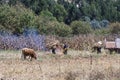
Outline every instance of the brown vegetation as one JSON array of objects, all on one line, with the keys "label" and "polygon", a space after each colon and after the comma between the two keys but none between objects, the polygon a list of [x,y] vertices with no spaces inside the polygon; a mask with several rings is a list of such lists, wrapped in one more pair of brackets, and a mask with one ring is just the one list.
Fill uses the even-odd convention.
[{"label": "brown vegetation", "polygon": [[[60,37],[52,36],[51,39],[53,38],[58,40],[61,42],[59,43],[64,43],[68,44],[69,48],[75,49],[78,50],[90,50],[94,43],[100,41],[100,40],[104,40],[104,36],[88,35],[78,35],[80,36],[66,37]],[[50,37],[49,35],[48,37]]]},{"label": "brown vegetation", "polygon": [[[116,37],[120,38],[120,35],[99,35],[90,34],[86,35],[81,35],[69,37],[65,37],[51,36],[47,36],[46,40],[47,38],[51,39],[55,39],[59,40],[60,43],[64,43],[68,44],[69,48],[77,50],[91,50],[94,45],[94,43],[98,42],[99,41],[105,42],[104,41],[105,39],[105,38],[109,41],[115,41],[115,38],[118,38]],[[103,44],[102,46],[104,46],[104,42]]]},{"label": "brown vegetation", "polygon": [[47,36],[45,40],[46,45],[45,43],[45,45],[47,49],[51,49],[54,45],[59,45],[60,44],[59,40],[58,40],[53,36]]}]

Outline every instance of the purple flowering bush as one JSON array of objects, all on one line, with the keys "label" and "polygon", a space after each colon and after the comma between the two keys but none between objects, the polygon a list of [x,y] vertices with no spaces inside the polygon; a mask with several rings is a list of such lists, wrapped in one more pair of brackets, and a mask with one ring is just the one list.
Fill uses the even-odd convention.
[{"label": "purple flowering bush", "polygon": [[45,42],[45,36],[44,35],[36,34],[38,33],[34,31],[36,30],[28,30],[24,32],[23,35],[18,36],[14,35],[8,33],[0,34],[0,49],[4,49],[7,50],[5,49],[14,50],[21,49],[25,47],[32,48],[36,50],[44,50],[45,48],[44,44],[45,46],[44,40]]}]

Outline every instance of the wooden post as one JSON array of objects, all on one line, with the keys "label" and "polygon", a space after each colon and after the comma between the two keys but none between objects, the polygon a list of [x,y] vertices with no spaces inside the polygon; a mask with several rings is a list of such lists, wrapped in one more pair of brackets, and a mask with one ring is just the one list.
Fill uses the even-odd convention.
[{"label": "wooden post", "polygon": [[90,64],[91,66],[93,62],[92,59],[92,55],[90,55]]}]

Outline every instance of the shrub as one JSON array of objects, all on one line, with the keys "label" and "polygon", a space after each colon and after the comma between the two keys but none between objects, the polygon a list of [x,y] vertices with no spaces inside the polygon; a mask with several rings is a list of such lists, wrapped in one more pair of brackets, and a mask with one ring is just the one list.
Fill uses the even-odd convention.
[{"label": "shrub", "polygon": [[41,11],[40,15],[48,20],[52,21],[56,21],[57,20],[54,16],[53,18],[53,15],[50,11],[46,10],[42,10],[44,11]]},{"label": "shrub", "polygon": [[93,20],[90,22],[92,29],[100,29],[101,27],[100,23],[98,22],[100,21],[98,21],[94,19],[95,20]]},{"label": "shrub", "polygon": [[104,27],[108,27],[109,23],[109,21],[107,20],[104,20],[100,21],[100,23],[101,27],[106,28]]},{"label": "shrub", "polygon": [[0,24],[0,31],[5,31],[5,30],[4,26]]},{"label": "shrub", "polygon": [[[51,32],[56,35],[64,37],[70,35],[72,33],[72,29],[68,26],[63,23],[53,22],[51,22],[49,23],[50,29],[47,30],[50,30],[51,28]],[[53,31],[55,32],[52,32]]]},{"label": "shrub", "polygon": [[93,32],[97,35],[105,35],[110,34],[110,29],[108,28],[103,28],[99,29],[97,29]]},{"label": "shrub", "polygon": [[37,17],[39,18],[35,21],[39,24],[37,24],[38,28],[40,34],[53,35],[63,36],[67,36],[72,33],[72,29],[68,26],[63,23],[60,23],[55,20],[50,20],[52,21],[48,20],[51,18],[46,19],[46,17],[40,16],[41,17]]},{"label": "shrub", "polygon": [[87,34],[92,32],[92,30],[89,23],[80,21],[73,21],[70,26],[71,26],[72,30],[73,30],[73,34],[77,34],[75,35],[82,34]]},{"label": "shrub", "polygon": [[41,35],[38,35],[36,31],[37,30],[33,30],[31,29],[30,31],[30,29],[26,31],[25,30],[24,35],[18,36],[10,34],[6,32],[5,32],[1,34],[0,35],[0,49],[11,49],[12,50],[21,49],[25,47],[31,48],[36,50],[40,50],[43,49],[44,50],[45,49],[45,45],[44,40],[45,42],[45,36]]},{"label": "shrub", "polygon": [[5,29],[11,29],[12,31],[12,25],[13,27],[16,26],[18,25],[14,23],[18,23],[16,17],[17,13],[16,13],[15,9],[7,5],[2,5],[4,6],[0,6],[0,22],[2,23],[0,23],[3,27],[4,26]]},{"label": "shrub", "polygon": [[120,23],[116,22],[117,23],[112,23],[110,26],[110,30],[112,34],[119,34],[120,32]]},{"label": "shrub", "polygon": [[85,21],[90,22],[92,20],[87,16],[85,16],[84,19]]},{"label": "shrub", "polygon": [[29,26],[27,27],[35,25],[34,24],[34,20],[35,16],[33,12],[31,10],[24,8],[24,6],[20,4],[16,5],[15,7],[7,5],[1,5],[0,8],[0,21],[1,23],[0,24],[7,30],[5,31],[9,31],[9,29],[12,33],[16,33],[19,34],[23,32],[24,25],[25,26]]},{"label": "shrub", "polygon": [[64,6],[58,4],[52,8],[54,8],[54,10],[52,12],[53,14],[59,22],[63,22],[66,16],[67,16],[67,12],[64,7]]}]

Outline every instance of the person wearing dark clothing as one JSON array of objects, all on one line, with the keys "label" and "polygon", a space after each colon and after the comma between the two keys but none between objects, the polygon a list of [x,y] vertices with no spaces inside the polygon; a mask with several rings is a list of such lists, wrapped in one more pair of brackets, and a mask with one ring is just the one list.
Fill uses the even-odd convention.
[{"label": "person wearing dark clothing", "polygon": [[52,53],[55,54],[56,54],[56,48],[55,44],[52,48]]},{"label": "person wearing dark clothing", "polygon": [[101,53],[102,45],[102,41],[98,41],[100,42],[95,43],[92,48],[92,52],[94,52]]},{"label": "person wearing dark clothing", "polygon": [[66,44],[64,44],[63,48],[63,52],[66,56],[67,55],[68,47],[68,45]]},{"label": "person wearing dark clothing", "polygon": [[97,53],[101,53],[101,48],[103,47],[100,47],[94,46],[92,52],[93,52],[97,51]]}]

